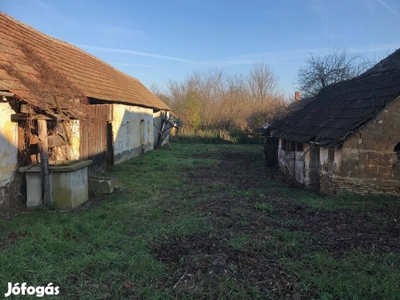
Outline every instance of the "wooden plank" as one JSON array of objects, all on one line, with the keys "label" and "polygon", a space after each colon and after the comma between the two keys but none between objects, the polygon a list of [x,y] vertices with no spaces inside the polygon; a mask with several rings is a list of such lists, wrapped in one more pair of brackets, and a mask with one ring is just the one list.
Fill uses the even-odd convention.
[{"label": "wooden plank", "polygon": [[29,105],[25,104],[21,104],[20,109],[20,113],[33,113],[33,111],[30,107]]},{"label": "wooden plank", "polygon": [[[71,140],[69,136],[68,131],[66,127],[65,122],[62,122],[62,126],[64,131],[64,134],[68,143],[68,145],[72,145]],[[54,101],[57,107],[59,115],[60,114],[62,114],[62,112],[58,101],[56,96],[54,96]]]},{"label": "wooden plank", "polygon": [[[153,123],[154,127],[156,128],[159,133],[167,143],[170,147],[173,151],[174,150],[170,143],[169,142],[166,136],[161,132],[157,126]],[[163,141],[161,141],[160,145],[161,145]]]},{"label": "wooden plank", "polygon": [[108,104],[102,104],[100,105],[92,105],[87,107],[88,114],[88,118],[80,121],[80,147],[81,159],[89,159],[93,161],[91,167],[94,168],[98,167],[103,168],[106,161],[110,161],[108,158],[107,144],[108,144],[110,135],[107,132],[107,123],[109,123],[111,116],[111,110],[112,106]]},{"label": "wooden plank", "polygon": [[48,151],[48,147],[47,132],[47,121],[45,120],[37,120],[38,129],[38,133],[39,141],[43,142],[42,143],[42,145],[45,151]]},{"label": "wooden plank", "polygon": [[43,205],[48,205],[51,203],[50,186],[50,175],[49,160],[48,151],[47,128],[47,120],[37,120],[38,127],[38,131],[39,139],[38,144],[40,156],[41,173],[42,181],[42,201]]},{"label": "wooden plank", "polygon": [[48,136],[48,148],[59,147],[59,146],[63,146],[68,144],[64,138],[62,136],[58,135],[50,135],[52,136]]},{"label": "wooden plank", "polygon": [[4,91],[0,91],[0,96],[11,97],[12,97],[16,94],[8,92]]},{"label": "wooden plank", "polygon": [[29,119],[36,120],[53,120],[51,121],[58,120],[71,120],[68,117],[59,115],[49,116],[46,115],[33,113],[33,114],[20,113],[16,113],[11,115],[11,120],[12,122],[16,122],[25,120]]}]

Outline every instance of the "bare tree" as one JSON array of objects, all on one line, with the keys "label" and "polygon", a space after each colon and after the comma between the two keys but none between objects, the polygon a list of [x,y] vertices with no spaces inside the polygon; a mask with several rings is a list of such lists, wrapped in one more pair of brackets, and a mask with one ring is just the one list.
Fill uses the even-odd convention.
[{"label": "bare tree", "polygon": [[315,96],[323,88],[329,85],[342,81],[351,79],[358,76],[365,71],[371,66],[371,62],[361,55],[348,53],[346,50],[334,50],[332,53],[324,56],[314,56],[312,53],[310,58],[306,61],[306,65],[298,70],[298,80],[299,88],[302,92],[304,98]]},{"label": "bare tree", "polygon": [[245,130],[263,126],[264,121],[255,121],[249,122],[249,116],[255,112],[261,112],[263,116],[271,114],[277,107],[282,105],[283,98],[280,94],[276,77],[265,63],[258,63],[253,66],[248,76],[243,76],[238,74],[231,76],[224,74],[221,70],[215,69],[211,69],[205,72],[198,72],[194,71],[181,82],[169,81],[166,94],[162,93],[156,85],[151,86],[152,91],[163,100],[166,101],[173,111],[185,122],[187,131],[210,130],[216,130],[220,129],[229,130]]},{"label": "bare tree", "polygon": [[164,92],[161,89],[157,84],[153,83],[150,87],[150,91],[155,95],[162,101],[169,106],[171,106],[172,102],[171,98]]},{"label": "bare tree", "polygon": [[253,65],[248,78],[248,83],[252,98],[254,102],[259,104],[264,103],[270,102],[271,99],[276,97],[280,95],[278,88],[278,79],[276,75],[272,72],[267,64],[263,62],[258,62]]}]

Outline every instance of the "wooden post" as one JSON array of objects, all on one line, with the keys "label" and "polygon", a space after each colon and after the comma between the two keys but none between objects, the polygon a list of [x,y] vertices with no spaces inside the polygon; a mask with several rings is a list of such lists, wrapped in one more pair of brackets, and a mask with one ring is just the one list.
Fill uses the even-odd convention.
[{"label": "wooden post", "polygon": [[[159,133],[164,139],[172,150],[174,150],[170,143],[169,142],[167,138],[167,137],[164,136],[164,135],[154,123],[153,124],[155,128],[156,128]],[[161,146],[162,142],[162,140],[160,144]]]},{"label": "wooden post", "polygon": [[42,201],[43,205],[49,205],[51,201],[50,188],[50,176],[49,161],[48,150],[47,127],[47,120],[37,120],[38,128],[38,132],[39,138],[38,145],[40,156],[42,187]]},{"label": "wooden post", "polygon": [[[72,143],[68,133],[65,123],[66,122],[62,122],[62,124],[65,136],[67,140],[69,146],[70,145],[71,147]],[[62,112],[58,101],[56,96],[54,96],[54,100],[58,110],[59,115],[60,114],[62,114]]]}]

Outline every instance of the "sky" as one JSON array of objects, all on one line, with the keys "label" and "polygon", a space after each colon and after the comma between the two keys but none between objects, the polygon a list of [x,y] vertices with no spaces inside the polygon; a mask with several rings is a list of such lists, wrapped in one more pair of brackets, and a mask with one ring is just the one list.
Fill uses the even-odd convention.
[{"label": "sky", "polygon": [[228,75],[240,74],[247,76],[255,63],[264,62],[278,78],[278,84],[285,95],[292,96],[298,88],[297,81],[298,69],[304,66],[310,55],[321,56],[338,49],[360,54],[376,63],[400,47],[400,0],[140,0],[116,0],[112,1],[92,0],[0,0],[0,11],[48,35],[72,44],[97,57],[125,73],[138,79],[149,88],[155,84],[163,91],[167,91],[168,82],[181,82],[194,72],[208,72],[212,70],[219,70]]}]

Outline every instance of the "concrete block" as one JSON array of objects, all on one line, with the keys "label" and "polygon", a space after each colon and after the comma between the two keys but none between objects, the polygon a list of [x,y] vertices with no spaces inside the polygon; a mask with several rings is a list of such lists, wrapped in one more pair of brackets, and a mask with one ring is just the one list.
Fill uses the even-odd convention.
[{"label": "concrete block", "polygon": [[[88,200],[88,185],[87,168],[91,163],[90,159],[64,165],[60,165],[50,166],[50,187],[51,203],[60,209],[70,209],[74,208]],[[39,164],[19,168],[19,172],[26,173],[27,187],[27,207],[30,208],[36,207],[42,205],[42,189],[41,170]]]},{"label": "concrete block", "polygon": [[114,190],[117,184],[117,180],[114,178],[103,178],[100,177],[96,178],[89,178],[89,192],[90,196],[93,196],[105,194],[111,194]]}]

